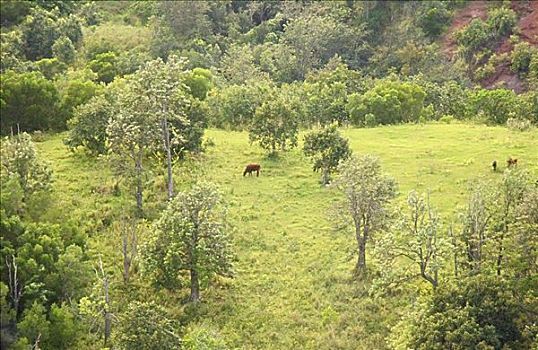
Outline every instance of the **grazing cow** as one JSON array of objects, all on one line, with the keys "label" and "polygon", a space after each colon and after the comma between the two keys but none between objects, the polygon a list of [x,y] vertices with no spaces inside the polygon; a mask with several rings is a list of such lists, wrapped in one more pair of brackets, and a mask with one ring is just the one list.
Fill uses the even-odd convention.
[{"label": "grazing cow", "polygon": [[250,176],[255,170],[257,178],[259,175],[259,173],[261,169],[261,165],[259,164],[252,163],[247,165],[243,173],[243,177],[244,176],[248,173]]},{"label": "grazing cow", "polygon": [[514,159],[510,157],[507,161],[507,167],[516,166],[517,166],[518,159],[516,158],[514,158]]},{"label": "grazing cow", "polygon": [[493,171],[496,171],[497,167],[497,163],[495,159],[492,164]]}]

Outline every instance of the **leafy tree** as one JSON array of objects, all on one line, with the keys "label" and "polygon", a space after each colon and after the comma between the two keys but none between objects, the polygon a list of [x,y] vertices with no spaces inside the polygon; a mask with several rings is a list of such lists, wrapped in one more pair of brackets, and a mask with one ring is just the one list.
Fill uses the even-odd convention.
[{"label": "leafy tree", "polygon": [[35,7],[31,11],[30,15],[27,16],[21,26],[23,37],[23,50],[26,58],[33,61],[43,58],[52,58],[52,47],[59,35],[57,27],[57,15],[51,12],[45,10],[39,7]]},{"label": "leafy tree", "polygon": [[403,258],[411,264],[411,268],[403,268],[405,276],[397,276],[402,280],[409,280],[417,276],[431,284],[434,289],[439,286],[439,275],[443,262],[445,245],[440,233],[440,221],[434,209],[430,207],[429,197],[425,198],[412,191],[407,198],[406,214],[403,209],[398,224],[377,241],[376,252],[385,269],[392,269],[397,259]]},{"label": "leafy tree", "polygon": [[210,110],[212,122],[214,126],[236,130],[241,130],[250,126],[254,118],[256,110],[263,102],[271,87],[266,84],[262,83],[260,84],[238,85],[230,85],[216,91],[215,90],[208,96],[207,101]]},{"label": "leafy tree", "polygon": [[330,179],[329,177],[331,172],[334,172],[337,168],[339,163],[349,158],[351,154],[351,151],[348,144],[348,140],[343,138],[338,131],[335,123],[318,131],[313,131],[305,136],[304,145],[303,150],[306,156],[310,157],[314,162],[313,169],[315,171],[322,169],[322,184],[328,184]]},{"label": "leafy tree", "polygon": [[498,187],[496,198],[497,200],[495,204],[496,208],[495,223],[495,235],[494,239],[496,243],[497,255],[495,266],[497,271],[497,275],[501,275],[503,268],[503,259],[505,258],[506,240],[510,238],[511,226],[516,222],[516,211],[517,205],[522,199],[527,189],[529,181],[529,175],[525,171],[521,171],[517,170],[506,170]]},{"label": "leafy tree", "polygon": [[[48,342],[49,347],[52,349],[72,349],[75,344],[77,337],[80,336],[78,327],[78,323],[73,313],[70,309],[68,305],[64,303],[60,306],[53,304],[50,310],[49,317],[50,324],[49,329],[51,336]],[[76,268],[77,267],[73,267],[74,272]]]},{"label": "leafy tree", "polygon": [[9,26],[19,24],[27,16],[34,4],[30,2],[22,1],[8,0],[2,2],[1,11],[1,18],[0,22],[2,26]]},{"label": "leafy tree", "polygon": [[337,219],[343,220],[345,227],[352,226],[356,240],[358,258],[356,266],[356,272],[363,275],[366,271],[366,246],[374,234],[385,226],[387,218],[386,205],[396,196],[396,183],[394,179],[381,173],[381,168],[378,158],[369,155],[358,158],[352,157],[339,165],[338,170],[340,175],[335,182],[335,186],[344,194],[344,198],[337,207]]},{"label": "leafy tree", "polygon": [[249,136],[250,142],[257,142],[260,146],[274,155],[279,150],[285,151],[287,147],[296,147],[297,143],[298,123],[298,116],[290,96],[284,93],[280,93],[273,99],[267,100],[257,108],[249,132]]},{"label": "leafy tree", "polygon": [[476,183],[470,190],[467,207],[464,211],[460,213],[460,219],[462,223],[462,228],[460,238],[464,244],[465,254],[465,261],[461,263],[472,273],[480,272],[483,264],[486,260],[486,246],[491,234],[490,229],[493,218],[493,196],[494,194],[490,186],[482,183]]},{"label": "leafy tree", "polygon": [[[32,305],[32,307],[26,310],[21,321],[17,325],[20,338],[16,345],[21,345],[21,340],[25,343],[33,344],[33,348],[40,348],[40,345],[48,342],[51,336],[50,331],[50,321],[47,320],[47,315],[45,307],[36,301]],[[22,340],[26,337],[26,341]]]},{"label": "leafy tree", "polygon": [[100,53],[96,55],[94,59],[88,62],[88,66],[91,70],[97,74],[99,81],[106,83],[112,82],[117,74],[118,74],[116,66],[117,55],[113,52],[109,52]]},{"label": "leafy tree", "polygon": [[67,146],[73,150],[80,146],[84,146],[86,150],[92,154],[104,154],[106,151],[106,144],[107,134],[106,136],[107,123],[114,113],[114,109],[110,102],[103,96],[97,96],[92,98],[89,102],[75,108],[73,118],[69,120],[68,124],[69,130],[69,135],[64,141]]},{"label": "leafy tree", "polygon": [[57,76],[65,72],[68,68],[66,64],[56,58],[44,58],[34,63],[39,71],[43,74],[43,76],[50,80],[52,80]]},{"label": "leafy tree", "polygon": [[114,167],[117,172],[129,179],[134,183],[135,191],[136,205],[140,215],[142,213],[143,197],[143,180],[146,173],[143,163],[156,148],[155,140],[160,137],[161,132],[159,123],[155,121],[155,116],[150,115],[148,111],[146,101],[137,93],[132,88],[132,82],[125,83],[115,99],[118,111],[109,121],[106,127],[106,133],[110,151],[117,157],[114,160]]},{"label": "leafy tree", "polygon": [[122,315],[116,332],[114,332],[114,345],[119,349],[149,350],[152,349],[168,349],[179,348],[181,343],[181,339],[177,333],[178,326],[166,316],[166,311],[163,307],[152,302],[142,302],[134,301],[128,304],[126,312]]},{"label": "leafy tree", "polygon": [[225,214],[222,204],[222,197],[215,186],[208,184],[199,184],[192,187],[190,191],[179,193],[170,201],[166,210],[155,224],[155,230],[142,249],[142,266],[146,274],[150,275],[154,283],[169,289],[180,287],[187,274],[190,279],[190,300],[197,303],[200,298],[200,284],[204,285],[211,278],[216,275],[230,276],[232,269],[232,253],[228,234],[225,222]]},{"label": "leafy tree", "polygon": [[75,107],[85,104],[93,97],[99,94],[104,90],[102,86],[88,79],[78,78],[73,77],[61,82],[56,82],[61,96],[61,108],[66,115],[69,116],[69,120],[73,114]]},{"label": "leafy tree", "polygon": [[62,36],[55,41],[52,47],[53,56],[58,59],[58,60],[67,64],[70,64],[74,62],[76,54],[75,48],[73,44],[70,39],[66,36]]},{"label": "leafy tree", "polygon": [[425,93],[421,87],[413,83],[387,80],[381,80],[376,83],[374,87],[362,95],[354,94],[350,95],[347,107],[352,122],[356,125],[364,125],[366,115],[370,114],[374,115],[377,122],[383,124],[394,124],[402,122],[414,122],[418,121],[423,108]]},{"label": "leafy tree", "polygon": [[7,179],[12,178],[16,179],[23,193],[23,202],[27,202],[30,196],[38,191],[46,191],[50,189],[52,176],[52,172],[44,161],[40,159],[30,135],[26,133],[22,133],[8,138],[4,138],[2,145],[2,173]]},{"label": "leafy tree", "polygon": [[61,124],[57,117],[62,114],[59,111],[59,95],[53,83],[37,72],[27,73],[16,73],[11,71],[1,75],[2,85],[0,92],[0,111],[2,115],[1,124],[1,130],[4,135],[7,134],[12,130],[17,131],[17,127],[22,131],[44,130],[50,128],[54,128]]},{"label": "leafy tree", "polygon": [[174,119],[182,122],[186,120],[185,112],[189,102],[186,95],[187,87],[184,83],[186,74],[184,70],[185,62],[174,55],[169,57],[168,61],[165,63],[159,58],[146,64],[134,77],[133,92],[141,98],[144,104],[145,109],[143,113],[154,118],[156,123],[160,125],[160,129],[162,148],[166,156],[167,176],[167,191],[169,201],[173,196],[172,150],[173,135],[177,135],[181,140],[181,134],[172,128]]},{"label": "leafy tree", "polygon": [[445,288],[438,288],[423,310],[407,319],[400,325],[410,324],[409,339],[401,344],[407,348],[420,349],[468,349],[472,348],[481,349],[524,348],[530,345],[530,339],[525,339],[518,319],[523,315],[522,309],[507,282],[491,277],[477,277],[460,281]]},{"label": "leafy tree", "polygon": [[490,11],[489,10],[487,22],[489,28],[492,32],[495,37],[498,38],[505,36],[511,33],[513,28],[517,22],[517,15],[512,9],[504,7],[498,7],[500,8],[495,8]]},{"label": "leafy tree", "polygon": [[431,7],[426,9],[419,14],[418,21],[419,25],[426,34],[431,38],[437,38],[444,30],[449,24],[451,17],[450,12],[447,10],[442,2],[437,2],[436,6]]},{"label": "leafy tree", "polygon": [[213,76],[210,70],[201,68],[194,68],[190,73],[185,79],[185,85],[189,87],[189,91],[192,96],[200,100],[204,100],[206,97],[209,91],[213,86]]}]

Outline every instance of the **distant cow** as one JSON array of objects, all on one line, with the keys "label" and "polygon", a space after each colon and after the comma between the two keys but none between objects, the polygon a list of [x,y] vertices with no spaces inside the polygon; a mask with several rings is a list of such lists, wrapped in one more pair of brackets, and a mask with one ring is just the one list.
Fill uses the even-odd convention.
[{"label": "distant cow", "polygon": [[497,163],[495,159],[492,163],[493,172],[494,171],[496,171],[497,167]]},{"label": "distant cow", "polygon": [[518,159],[516,158],[514,158],[514,159],[510,157],[507,161],[507,167],[516,166],[517,166]]},{"label": "distant cow", "polygon": [[244,176],[248,173],[250,176],[255,171],[258,178],[260,170],[261,169],[261,165],[252,163],[247,165],[243,173],[243,177]]}]

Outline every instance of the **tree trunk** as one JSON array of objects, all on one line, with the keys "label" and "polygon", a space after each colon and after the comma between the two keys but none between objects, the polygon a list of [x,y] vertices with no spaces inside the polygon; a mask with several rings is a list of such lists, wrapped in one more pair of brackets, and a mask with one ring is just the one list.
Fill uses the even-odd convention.
[{"label": "tree trunk", "polygon": [[366,241],[365,237],[360,235],[360,234],[361,233],[357,234],[358,252],[358,258],[356,266],[356,271],[358,275],[363,275],[366,271],[366,257],[365,253]]},{"label": "tree trunk", "polygon": [[322,183],[323,185],[327,185],[329,182],[329,170],[327,168],[323,168],[322,173]]},{"label": "tree trunk", "polygon": [[139,154],[137,159],[136,160],[135,171],[136,175],[136,203],[139,215],[141,216],[141,215],[143,211],[143,193],[142,172],[142,158],[141,154]]},{"label": "tree trunk", "polygon": [[497,266],[497,275],[500,276],[501,274],[502,267],[503,253],[503,245],[504,233],[502,233],[499,242],[499,248],[497,260],[496,264]]},{"label": "tree trunk", "polygon": [[[165,115],[163,119],[162,124],[164,144],[164,148],[166,153],[167,169],[167,188],[168,200],[171,200],[173,197],[173,185],[172,162],[171,151],[170,138],[170,134],[167,120]],[[166,108],[165,111],[166,114]]]},{"label": "tree trunk", "polygon": [[191,268],[191,288],[190,301],[195,303],[199,301],[200,295],[199,286],[199,282],[198,273],[195,268]]}]

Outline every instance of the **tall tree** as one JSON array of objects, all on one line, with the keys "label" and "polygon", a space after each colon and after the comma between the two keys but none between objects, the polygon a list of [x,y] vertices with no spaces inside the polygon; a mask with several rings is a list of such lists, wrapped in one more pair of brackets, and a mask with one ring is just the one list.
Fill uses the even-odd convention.
[{"label": "tall tree", "polygon": [[343,219],[344,223],[353,227],[356,240],[358,257],[356,267],[357,274],[364,274],[366,270],[366,246],[372,235],[384,227],[388,217],[386,206],[396,195],[396,183],[394,179],[382,173],[379,159],[369,154],[358,158],[352,157],[338,166],[340,175],[335,182],[335,186],[344,194],[344,198],[337,207],[337,218]]},{"label": "tall tree", "polygon": [[173,196],[174,192],[173,187],[172,160],[172,137],[174,134],[177,138],[181,138],[181,132],[178,130],[172,130],[173,121],[178,120],[184,123],[187,123],[185,112],[189,102],[186,96],[187,87],[184,82],[189,76],[184,68],[186,61],[172,54],[166,63],[160,58],[149,62],[139,71],[134,75],[133,93],[143,100],[146,105],[143,113],[155,119],[160,126],[160,130],[163,150],[166,156],[167,176],[167,191],[169,201]]},{"label": "tall tree", "polygon": [[232,271],[232,251],[225,221],[225,212],[222,203],[222,197],[215,186],[208,184],[200,184],[192,187],[190,191],[179,193],[169,203],[167,208],[155,224],[153,233],[141,250],[143,270],[152,277],[155,284],[170,289],[180,287],[182,278],[187,273],[190,277],[190,300],[197,303],[200,298],[200,285],[215,275],[230,276]]}]

